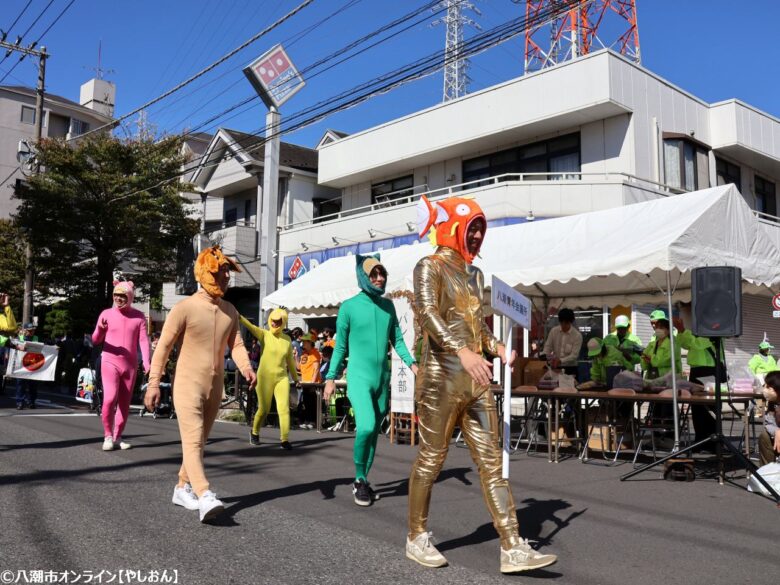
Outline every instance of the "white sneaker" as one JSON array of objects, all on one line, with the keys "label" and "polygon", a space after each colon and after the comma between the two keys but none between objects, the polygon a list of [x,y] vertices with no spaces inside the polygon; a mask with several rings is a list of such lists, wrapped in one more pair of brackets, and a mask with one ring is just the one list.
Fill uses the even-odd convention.
[{"label": "white sneaker", "polygon": [[419,535],[412,541],[407,536],[406,547],[406,557],[426,567],[442,567],[447,565],[447,560],[436,548],[431,541],[432,533],[426,532]]},{"label": "white sneaker", "polygon": [[526,538],[522,542],[507,550],[501,548],[500,563],[500,569],[502,573],[514,573],[541,568],[555,563],[557,559],[556,555],[539,553],[532,548]]},{"label": "white sneaker", "polygon": [[181,506],[189,510],[199,510],[199,499],[194,493],[190,484],[186,483],[183,487],[176,486],[173,493],[172,502],[176,505]]},{"label": "white sneaker", "polygon": [[104,441],[102,447],[103,452],[104,451],[112,451],[115,447],[114,442],[112,437],[108,436],[103,439],[105,440]]},{"label": "white sneaker", "polygon": [[224,506],[222,502],[218,500],[215,493],[207,489],[198,499],[200,522],[207,522],[212,520],[224,510]]},{"label": "white sneaker", "polygon": [[129,443],[124,441],[120,441],[119,446],[120,449],[123,450],[127,450],[132,448],[132,445]]}]

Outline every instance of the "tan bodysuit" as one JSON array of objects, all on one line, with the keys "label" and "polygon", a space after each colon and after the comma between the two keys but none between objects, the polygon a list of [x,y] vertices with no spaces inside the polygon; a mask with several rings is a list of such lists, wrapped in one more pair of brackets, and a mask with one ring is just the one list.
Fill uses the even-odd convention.
[{"label": "tan bodysuit", "polygon": [[200,290],[189,298],[175,305],[165,322],[157,347],[153,355],[149,379],[149,388],[158,386],[173,345],[180,341],[181,345],[176,367],[174,401],[182,443],[183,462],[179,474],[179,487],[189,482],[198,497],[209,488],[203,465],[203,450],[221,403],[224,383],[224,349],[228,344],[232,349],[232,356],[242,374],[248,378],[251,368],[248,356],[238,331],[239,315],[234,306],[230,303]]}]

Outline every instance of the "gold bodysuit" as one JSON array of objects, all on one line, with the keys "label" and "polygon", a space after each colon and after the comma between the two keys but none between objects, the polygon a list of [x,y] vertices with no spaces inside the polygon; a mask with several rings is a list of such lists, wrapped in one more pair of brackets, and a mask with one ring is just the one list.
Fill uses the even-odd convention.
[{"label": "gold bodysuit", "polygon": [[467,347],[479,354],[497,355],[498,343],[484,322],[482,307],[484,278],[480,270],[467,264],[462,255],[453,249],[439,246],[434,254],[419,261],[414,271],[415,313],[419,316],[424,337],[419,371],[416,381],[416,401],[419,420],[420,448],[410,476],[409,493],[409,538],[413,539],[426,531],[431,490],[445,460],[454,428],[459,427],[478,467],[484,496],[502,545],[506,549],[520,542],[513,498],[508,481],[502,478],[502,454],[498,444],[498,423],[495,403],[487,385],[478,385],[463,368],[457,355],[460,349]]}]

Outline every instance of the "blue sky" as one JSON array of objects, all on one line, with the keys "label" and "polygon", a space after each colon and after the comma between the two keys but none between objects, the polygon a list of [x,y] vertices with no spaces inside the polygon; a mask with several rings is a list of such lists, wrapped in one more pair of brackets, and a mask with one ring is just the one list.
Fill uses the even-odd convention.
[{"label": "blue sky", "polygon": [[[47,64],[47,91],[78,101],[80,84],[94,76],[99,46],[102,42],[103,67],[114,70],[105,77],[117,84],[116,114],[127,113],[205,67],[299,4],[301,0],[77,0],[41,42],[52,55]],[[638,0],[639,29],[643,66],[710,103],[735,97],[780,118],[780,69],[774,28],[780,20],[780,3],[776,0]],[[423,0],[316,0],[311,6],[207,75],[149,110],[148,118],[160,131],[175,132],[195,126],[254,93],[240,69],[277,42],[284,42],[299,70],[367,33],[423,4]],[[308,85],[282,108],[282,115],[290,115],[370,79],[443,49],[445,26],[428,26],[435,17],[431,15],[426,22],[308,81]],[[314,147],[327,127],[353,133],[440,102],[442,95],[442,74],[438,72],[284,137],[288,141]],[[522,75],[523,39],[521,35],[472,59],[471,92]],[[510,0],[473,0],[482,15],[472,17],[486,30],[522,14],[525,7]],[[219,125],[254,133],[263,126],[264,108],[257,100],[202,129],[213,132]],[[25,38],[26,44],[36,39],[70,1],[55,0]],[[24,60],[3,83],[35,85],[36,71],[33,61]],[[7,29],[29,0],[0,0],[0,28]],[[50,1],[34,0],[8,37],[24,32]],[[13,57],[0,64],[0,78],[15,61]],[[330,15],[334,16],[301,37],[301,32]]]}]

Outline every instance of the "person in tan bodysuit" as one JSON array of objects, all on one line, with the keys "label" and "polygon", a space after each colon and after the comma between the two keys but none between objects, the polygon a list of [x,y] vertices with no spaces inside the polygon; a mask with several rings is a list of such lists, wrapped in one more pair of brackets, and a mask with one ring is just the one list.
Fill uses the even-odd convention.
[{"label": "person in tan bodysuit", "polygon": [[210,521],[225,508],[209,488],[203,465],[203,451],[221,402],[224,383],[224,363],[223,356],[226,345],[232,347],[232,356],[242,374],[249,382],[251,388],[255,383],[255,376],[238,330],[239,314],[233,305],[221,299],[228,287],[231,271],[241,271],[236,263],[216,246],[205,250],[196,259],[195,276],[202,288],[187,299],[175,305],[165,322],[158,344],[153,356],[144,404],[151,412],[160,402],[160,380],[171,349],[177,343],[181,344],[176,370],[174,400],[181,438],[183,460],[172,502],[191,510],[199,510],[201,522]]}]

